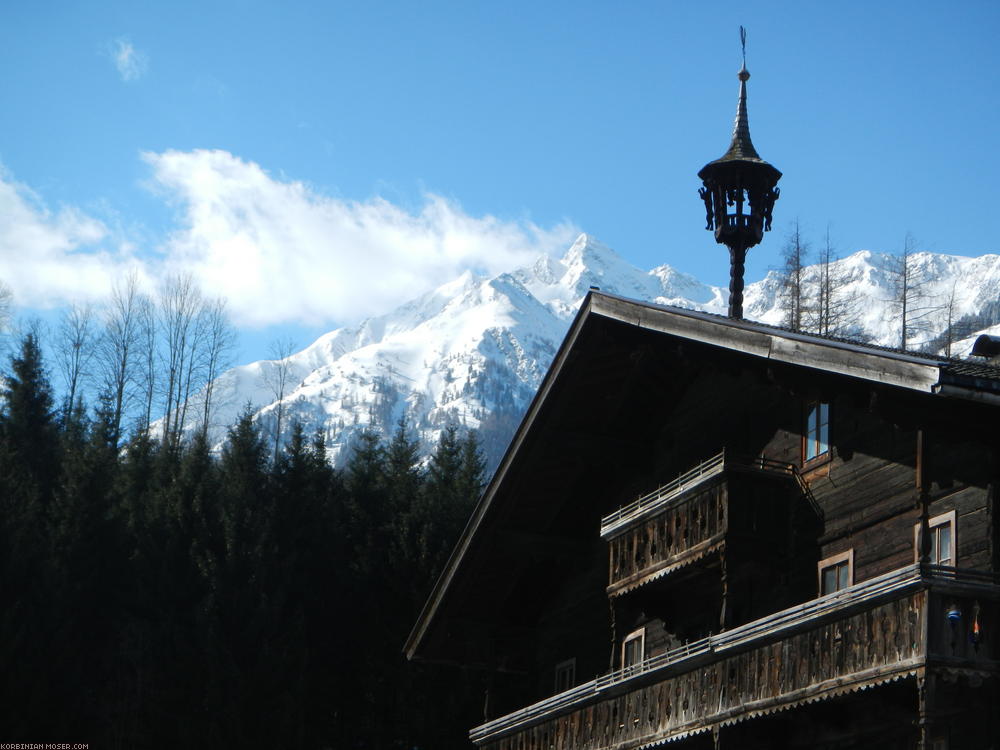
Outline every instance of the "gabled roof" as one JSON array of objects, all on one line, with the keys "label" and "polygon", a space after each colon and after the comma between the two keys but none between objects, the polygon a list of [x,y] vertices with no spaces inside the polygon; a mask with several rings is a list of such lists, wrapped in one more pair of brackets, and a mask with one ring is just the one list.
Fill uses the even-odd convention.
[{"label": "gabled roof", "polygon": [[589,292],[498,468],[482,496],[403,648],[408,658],[435,658],[424,653],[427,640],[447,607],[458,577],[475,547],[482,542],[483,530],[503,514],[496,501],[505,496],[505,486],[540,445],[531,441],[533,432],[540,430],[539,416],[551,394],[573,375],[578,342],[597,326],[612,321],[638,334],[648,331],[757,359],[781,363],[880,384],[936,398],[956,398],[1000,407],[1000,368],[939,357],[860,344],[846,340],[796,332],[756,322],[639,301],[596,291]]}]

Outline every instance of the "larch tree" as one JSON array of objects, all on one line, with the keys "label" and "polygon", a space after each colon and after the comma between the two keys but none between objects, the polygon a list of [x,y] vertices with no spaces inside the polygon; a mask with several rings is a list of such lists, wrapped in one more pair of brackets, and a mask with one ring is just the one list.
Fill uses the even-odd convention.
[{"label": "larch tree", "polygon": [[860,316],[861,306],[857,295],[852,293],[848,286],[851,280],[849,272],[840,265],[831,239],[830,226],[827,227],[823,246],[819,249],[816,270],[815,294],[810,296],[810,300],[806,307],[806,328],[821,335],[857,338],[860,328]]},{"label": "larch tree", "polygon": [[961,301],[957,280],[953,282],[944,305],[944,310],[946,319],[944,328],[939,337],[942,341],[945,357],[951,357],[953,347],[956,341],[971,334],[971,330],[966,333],[968,327],[961,324],[959,312]]},{"label": "larch tree", "polygon": [[892,257],[886,270],[890,281],[892,296],[890,300],[895,309],[895,317],[899,322],[899,348],[905,350],[912,347],[917,336],[929,334],[930,316],[941,308],[934,305],[926,290],[926,280],[920,277],[918,263],[917,244],[912,234],[907,233],[900,253]]},{"label": "larch tree", "polygon": [[802,330],[805,320],[806,297],[805,276],[809,247],[802,235],[799,219],[792,223],[782,250],[782,266],[780,273],[781,285],[779,291],[779,300],[783,315],[783,325],[795,331]]}]

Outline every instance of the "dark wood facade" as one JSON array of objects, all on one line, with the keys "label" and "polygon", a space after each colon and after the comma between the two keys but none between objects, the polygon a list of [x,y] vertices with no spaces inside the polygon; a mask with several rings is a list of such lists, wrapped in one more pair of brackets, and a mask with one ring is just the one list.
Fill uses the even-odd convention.
[{"label": "dark wood facade", "polygon": [[486,750],[553,750],[651,747],[671,741],[679,747],[898,748],[1000,748],[1000,523],[995,502],[1000,470],[1000,370],[872,348],[593,293],[586,301],[531,408],[406,645],[408,657],[482,668],[488,682],[482,724],[472,729],[472,742]]}]

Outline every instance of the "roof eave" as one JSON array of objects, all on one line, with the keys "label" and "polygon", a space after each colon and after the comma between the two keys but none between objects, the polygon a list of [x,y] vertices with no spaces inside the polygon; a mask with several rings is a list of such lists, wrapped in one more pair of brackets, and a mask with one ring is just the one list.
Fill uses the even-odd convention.
[{"label": "roof eave", "polygon": [[634,302],[626,298],[601,293],[591,304],[593,313],[661,332],[764,358],[929,393],[940,380],[940,367],[938,363],[903,353],[873,351],[859,344],[818,338],[807,334],[776,330],[746,320],[722,319],[709,313]]}]

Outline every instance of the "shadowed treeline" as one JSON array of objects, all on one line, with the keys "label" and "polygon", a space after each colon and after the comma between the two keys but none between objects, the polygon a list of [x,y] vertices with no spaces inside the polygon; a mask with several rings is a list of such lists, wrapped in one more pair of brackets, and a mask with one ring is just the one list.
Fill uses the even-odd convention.
[{"label": "shadowed treeline", "polygon": [[24,337],[4,379],[0,420],[0,729],[3,742],[79,742],[102,748],[248,747],[287,748],[402,748],[463,746],[481,700],[471,674],[406,664],[399,650],[482,487],[483,466],[474,436],[447,429],[427,467],[417,465],[417,447],[403,423],[388,444],[365,432],[343,472],[330,467],[321,437],[309,439],[298,426],[276,461],[247,412],[231,429],[221,455],[212,455],[203,434],[165,446],[141,430],[118,449],[113,395],[92,408],[56,409],[35,336]]}]

